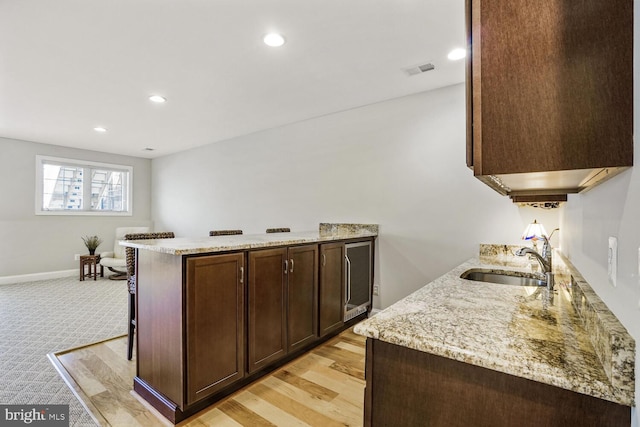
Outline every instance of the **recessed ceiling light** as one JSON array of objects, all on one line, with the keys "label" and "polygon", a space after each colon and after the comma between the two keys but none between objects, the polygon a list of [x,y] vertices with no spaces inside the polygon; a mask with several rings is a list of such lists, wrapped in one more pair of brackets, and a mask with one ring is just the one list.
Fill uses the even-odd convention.
[{"label": "recessed ceiling light", "polygon": [[278,47],[282,46],[285,42],[285,40],[283,36],[277,33],[270,33],[266,35],[265,35],[263,39],[264,43],[269,46],[274,47]]},{"label": "recessed ceiling light", "polygon": [[456,48],[451,51],[448,55],[448,59],[453,60],[457,60],[462,59],[466,57],[466,50],[461,48]]},{"label": "recessed ceiling light", "polygon": [[101,133],[103,133],[107,131],[107,129],[103,127],[94,127],[94,131]]},{"label": "recessed ceiling light", "polygon": [[155,103],[162,103],[166,102],[166,98],[162,97],[164,96],[156,95],[151,95],[153,96],[149,96],[149,100]]}]

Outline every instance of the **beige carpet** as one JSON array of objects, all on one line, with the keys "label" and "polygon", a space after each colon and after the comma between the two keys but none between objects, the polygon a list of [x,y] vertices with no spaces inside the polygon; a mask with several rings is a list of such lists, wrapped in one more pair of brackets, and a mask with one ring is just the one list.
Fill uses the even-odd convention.
[{"label": "beige carpet", "polygon": [[80,281],[75,277],[6,285],[0,285],[0,404],[70,404],[70,426],[94,426],[95,423],[66,385],[47,358],[47,354],[100,341],[126,333],[128,294],[125,281],[113,281],[106,279]]}]

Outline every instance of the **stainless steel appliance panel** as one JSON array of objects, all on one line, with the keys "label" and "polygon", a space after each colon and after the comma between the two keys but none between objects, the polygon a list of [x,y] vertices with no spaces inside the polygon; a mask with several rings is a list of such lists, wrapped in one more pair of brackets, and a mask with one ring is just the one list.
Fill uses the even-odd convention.
[{"label": "stainless steel appliance panel", "polygon": [[347,321],[367,311],[371,304],[372,274],[372,241],[350,243],[345,245],[346,290],[345,293],[345,313],[344,320]]}]

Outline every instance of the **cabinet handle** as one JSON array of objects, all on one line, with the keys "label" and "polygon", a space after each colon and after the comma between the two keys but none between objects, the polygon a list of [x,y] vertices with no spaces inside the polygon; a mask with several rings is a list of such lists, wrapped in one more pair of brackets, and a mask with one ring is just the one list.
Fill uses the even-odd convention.
[{"label": "cabinet handle", "polygon": [[240,269],[240,282],[241,284],[244,283],[244,267],[241,266]]},{"label": "cabinet handle", "polygon": [[284,263],[284,274],[287,274],[288,272],[288,260],[285,260]]},{"label": "cabinet handle", "polygon": [[323,253],[322,256],[322,266],[326,266],[326,254]]},{"label": "cabinet handle", "polygon": [[292,258],[290,261],[291,264],[290,273],[293,273],[294,271],[294,261]]}]

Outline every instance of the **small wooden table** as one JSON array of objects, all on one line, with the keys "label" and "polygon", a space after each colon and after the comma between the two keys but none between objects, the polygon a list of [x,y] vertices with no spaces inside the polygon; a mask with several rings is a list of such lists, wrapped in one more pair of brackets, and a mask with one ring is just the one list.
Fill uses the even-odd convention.
[{"label": "small wooden table", "polygon": [[99,265],[100,259],[100,255],[80,255],[80,281],[84,281],[85,277],[93,277],[94,281],[97,280],[97,271],[98,265],[100,268],[100,277],[104,277],[104,267],[101,265]]}]

